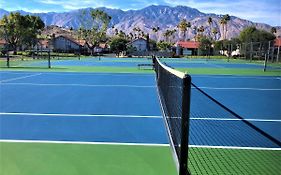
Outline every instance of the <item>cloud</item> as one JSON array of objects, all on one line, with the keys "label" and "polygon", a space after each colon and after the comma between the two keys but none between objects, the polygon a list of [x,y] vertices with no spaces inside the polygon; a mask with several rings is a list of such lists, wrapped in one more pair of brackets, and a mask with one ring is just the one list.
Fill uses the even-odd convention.
[{"label": "cloud", "polygon": [[82,0],[84,1],[78,0],[70,0],[72,1],[66,0],[35,0],[38,2],[49,5],[56,5],[60,6],[65,10],[70,10],[83,8],[92,7],[97,7],[108,6],[108,4],[104,3],[107,1],[105,0],[97,0],[99,1],[91,0]]},{"label": "cloud", "polygon": [[47,9],[49,10],[37,9],[23,8],[20,9],[26,12],[37,13],[47,13],[51,11],[57,11],[55,10],[51,10]]},{"label": "cloud", "polygon": [[228,14],[242,18],[255,21],[256,22],[262,22],[273,23],[281,25],[280,16],[281,18],[281,3],[277,0],[262,0],[258,1],[250,0],[238,0],[234,1],[222,0],[204,1],[184,0],[163,0],[168,4],[174,6],[179,5],[183,5],[195,8],[205,13]]}]

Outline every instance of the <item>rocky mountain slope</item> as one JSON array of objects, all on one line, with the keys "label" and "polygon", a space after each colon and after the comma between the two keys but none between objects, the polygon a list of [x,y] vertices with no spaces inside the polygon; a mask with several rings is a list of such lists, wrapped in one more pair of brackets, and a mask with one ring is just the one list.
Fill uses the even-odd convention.
[{"label": "rocky mountain slope", "polygon": [[[216,37],[217,39],[222,38],[222,28],[220,25],[220,19],[223,15],[210,14],[206,14],[193,8],[182,6],[173,7],[165,6],[150,6],[143,9],[124,11],[118,9],[98,8],[109,14],[112,18],[108,32],[108,34],[114,34],[115,30],[121,31],[121,30],[128,34],[130,33],[134,33],[133,29],[137,27],[141,29],[145,33],[149,33],[151,38],[159,40],[164,39],[163,34],[167,29],[171,30],[176,28],[181,19],[187,19],[187,21],[191,22],[192,27],[187,32],[186,39],[194,39],[194,31],[192,30],[195,25],[197,27],[204,26],[205,30],[204,35],[210,35],[210,27],[208,23],[208,17],[212,17],[213,21],[212,28],[217,28],[219,32]],[[89,27],[94,23],[91,20],[90,13],[91,7],[86,9],[82,9],[61,13],[56,13],[52,12],[48,13],[34,13],[33,15],[40,16],[47,26],[52,25],[68,28],[72,27],[72,28],[76,29],[83,25]],[[240,31],[249,26],[255,26],[260,29],[270,31],[272,26],[260,23],[256,23],[233,16],[231,16],[231,20],[228,22],[227,29],[227,37],[228,39],[239,35]],[[182,37],[182,33],[178,31],[171,38],[171,40],[177,40]],[[276,36],[281,36],[281,26],[276,26],[277,30]],[[10,12],[0,9],[0,18],[4,15]],[[156,33],[152,31],[152,27],[158,27],[161,29]],[[31,13],[20,11],[23,14],[31,14]]]}]

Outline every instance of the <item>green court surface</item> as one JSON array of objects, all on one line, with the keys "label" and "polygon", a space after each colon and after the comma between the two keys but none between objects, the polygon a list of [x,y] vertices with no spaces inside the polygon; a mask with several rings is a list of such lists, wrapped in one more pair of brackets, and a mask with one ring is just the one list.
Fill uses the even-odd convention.
[{"label": "green court surface", "polygon": [[[113,175],[117,174],[128,175],[176,175],[177,173],[171,154],[170,148],[166,146],[146,146],[114,145],[98,145],[68,144],[44,143],[6,143],[2,142],[0,145],[0,174],[3,175],[57,175],[66,174],[68,175],[93,174],[105,175],[109,174]],[[189,152],[189,167],[191,174],[214,174],[237,174],[242,173],[252,175],[263,173],[265,175],[278,175],[281,171],[281,151],[257,150],[245,150],[213,148],[191,148]],[[232,163],[237,161],[237,165]]]},{"label": "green court surface", "polygon": [[179,68],[177,69],[183,72],[186,72],[190,74],[196,74],[215,75],[245,75],[264,76],[281,76],[281,71],[279,70],[272,70],[264,72],[262,70],[256,69],[251,69],[233,68],[194,68]]},{"label": "green court surface", "polygon": [[167,175],[176,175],[177,173],[171,154],[169,146],[156,146],[106,145],[97,145],[67,144],[45,143],[1,143],[0,145],[0,174],[3,175],[82,175],[91,175],[95,174],[100,175]]},{"label": "green court surface", "polygon": [[224,174],[228,174],[235,175],[233,174],[255,175],[260,175],[262,172],[262,175],[280,175],[281,169],[280,163],[281,161],[281,151],[269,150],[259,150],[235,149],[213,148],[190,148],[189,153],[189,167],[191,174],[200,175],[210,174],[211,175]]}]

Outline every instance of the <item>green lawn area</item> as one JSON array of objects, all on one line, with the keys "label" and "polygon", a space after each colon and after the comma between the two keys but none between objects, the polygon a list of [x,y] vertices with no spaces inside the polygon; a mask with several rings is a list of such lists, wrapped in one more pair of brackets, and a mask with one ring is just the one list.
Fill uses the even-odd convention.
[{"label": "green lawn area", "polygon": [[42,143],[8,143],[0,142],[0,174],[3,175],[95,175],[93,174],[102,175],[176,175],[177,173],[174,162],[171,155],[170,148],[165,146],[136,146],[114,145],[90,145],[68,144]]}]

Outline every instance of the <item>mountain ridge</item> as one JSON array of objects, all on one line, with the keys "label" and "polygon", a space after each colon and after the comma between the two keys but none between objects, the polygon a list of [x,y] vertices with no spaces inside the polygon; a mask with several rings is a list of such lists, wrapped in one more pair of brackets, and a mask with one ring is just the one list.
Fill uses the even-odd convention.
[{"label": "mountain ridge", "polygon": [[[223,16],[212,13],[203,13],[197,9],[185,6],[179,6],[173,7],[161,5],[152,5],[139,10],[130,10],[126,11],[118,9],[112,9],[104,7],[79,9],[66,12],[33,13],[22,11],[19,12],[24,15],[29,14],[39,16],[47,26],[54,25],[66,28],[72,28],[76,29],[79,28],[85,20],[80,20],[84,10],[86,13],[86,19],[90,19],[90,10],[95,9],[99,9],[104,11],[112,17],[109,28],[107,32],[109,35],[113,35],[116,29],[119,31],[123,31],[128,34],[133,32],[134,27],[138,27],[145,33],[149,33],[152,39],[159,40],[164,40],[163,33],[168,29],[176,29],[177,24],[179,23],[181,19],[186,19],[190,22],[192,26],[205,26],[204,35],[210,35],[211,31],[208,22],[208,17],[212,17],[213,21],[212,28],[217,28],[218,30],[217,39],[222,39],[222,29],[219,20]],[[230,39],[239,35],[240,31],[249,26],[255,26],[260,29],[270,31],[272,26],[262,23],[255,23],[251,21],[233,16],[231,16],[231,19],[228,23],[228,30],[226,38]],[[187,32],[187,36],[186,39],[194,39],[195,34],[191,27]],[[171,40],[179,40],[182,36],[182,32],[176,32]],[[10,12],[0,8],[0,18],[10,13]],[[277,30],[276,36],[281,36],[281,26],[275,26]],[[156,33],[152,31],[152,27],[160,27],[160,31]],[[94,22],[89,20],[89,24],[83,24],[85,26],[91,27],[90,25]],[[114,26],[114,29],[111,27]]]}]

